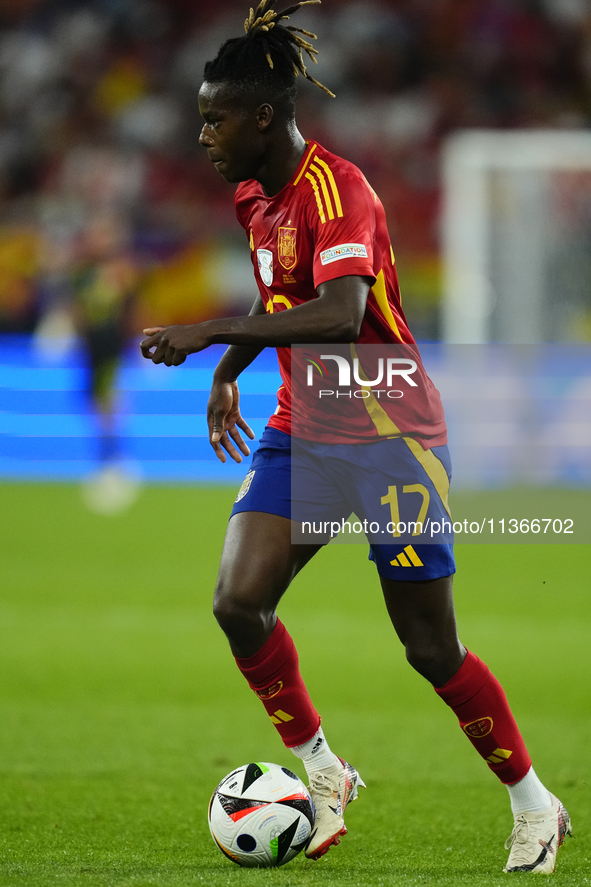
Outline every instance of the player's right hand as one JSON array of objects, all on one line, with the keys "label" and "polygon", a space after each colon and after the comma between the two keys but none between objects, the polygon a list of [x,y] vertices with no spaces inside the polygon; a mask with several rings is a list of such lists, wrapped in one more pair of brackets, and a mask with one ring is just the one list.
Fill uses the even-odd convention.
[{"label": "player's right hand", "polygon": [[237,382],[217,382],[214,379],[207,408],[207,418],[210,442],[218,458],[222,463],[226,462],[225,450],[232,459],[238,463],[242,462],[242,454],[246,456],[250,455],[250,449],[240,433],[240,429],[251,439],[255,439],[255,434],[240,414],[239,403],[239,392]]}]

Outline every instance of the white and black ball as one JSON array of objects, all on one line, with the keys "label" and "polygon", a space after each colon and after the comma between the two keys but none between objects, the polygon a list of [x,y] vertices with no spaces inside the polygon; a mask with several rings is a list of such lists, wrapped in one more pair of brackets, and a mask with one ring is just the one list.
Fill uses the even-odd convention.
[{"label": "white and black ball", "polygon": [[314,821],[314,808],[309,792],[299,777],[288,769],[272,763],[258,762],[244,765],[234,770],[220,782],[210,801],[208,815],[210,831],[217,846],[228,859],[243,867],[269,867],[282,865],[293,859],[305,846],[310,836]]}]

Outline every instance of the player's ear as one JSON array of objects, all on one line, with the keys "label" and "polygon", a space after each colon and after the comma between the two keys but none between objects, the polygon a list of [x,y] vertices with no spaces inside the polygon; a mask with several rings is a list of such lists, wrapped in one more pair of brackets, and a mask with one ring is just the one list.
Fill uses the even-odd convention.
[{"label": "player's ear", "polygon": [[258,125],[259,132],[263,133],[268,130],[273,120],[275,115],[273,107],[269,103],[264,103],[258,106],[256,113],[257,127]]}]

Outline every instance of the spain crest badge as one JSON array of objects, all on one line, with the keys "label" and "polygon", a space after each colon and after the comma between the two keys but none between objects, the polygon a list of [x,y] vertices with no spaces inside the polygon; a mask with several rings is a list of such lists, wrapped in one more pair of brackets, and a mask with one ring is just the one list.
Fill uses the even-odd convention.
[{"label": "spain crest badge", "polygon": [[294,268],[297,262],[297,251],[296,246],[297,228],[284,227],[280,227],[278,233],[278,256],[281,265],[288,271]]}]

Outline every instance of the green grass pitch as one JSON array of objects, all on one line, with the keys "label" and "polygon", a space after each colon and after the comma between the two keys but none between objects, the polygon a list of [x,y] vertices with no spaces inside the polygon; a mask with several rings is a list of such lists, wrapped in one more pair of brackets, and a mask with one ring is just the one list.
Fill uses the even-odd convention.
[{"label": "green grass pitch", "polygon": [[[330,546],[297,579],[279,611],[298,644],[302,669],[333,748],[357,765],[369,787],[347,813],[349,835],[318,864],[300,857],[280,870],[242,870],[228,862],[212,844],[205,812],[212,789],[232,767],[253,760],[269,760],[301,768],[283,747],[255,697],[248,690],[211,615],[210,601],[227,514],[235,491],[229,488],[147,488],[130,513],[104,519],[85,512],[75,486],[6,484],[0,487],[3,520],[0,581],[0,884],[15,887],[118,887],[218,885],[328,885],[477,885],[483,887],[525,882],[531,875],[503,875],[504,843],[512,824],[507,793],[475,753],[429,685],[411,670],[387,620],[373,568],[360,546]],[[568,807],[576,833],[559,854],[555,884],[591,884],[590,824],[591,674],[590,546],[464,546],[457,547],[456,601],[462,640],[488,663],[505,687],[540,776]]]}]

